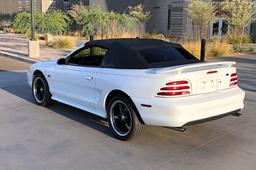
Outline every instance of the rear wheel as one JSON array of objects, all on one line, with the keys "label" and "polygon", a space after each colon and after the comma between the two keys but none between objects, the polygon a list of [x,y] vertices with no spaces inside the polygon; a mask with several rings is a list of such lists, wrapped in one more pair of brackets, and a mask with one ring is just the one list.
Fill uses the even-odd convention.
[{"label": "rear wheel", "polygon": [[51,104],[52,100],[51,99],[51,95],[49,91],[49,87],[47,82],[45,78],[42,74],[36,74],[33,79],[32,88],[32,92],[34,99],[36,103],[37,104],[41,106],[46,106],[50,104]]},{"label": "rear wheel", "polygon": [[134,105],[130,99],[121,95],[117,95],[112,98],[109,103],[107,107],[108,116],[108,120],[110,128],[113,134],[117,139],[125,141],[141,133],[143,126],[139,120],[138,119],[137,115],[137,111]]}]

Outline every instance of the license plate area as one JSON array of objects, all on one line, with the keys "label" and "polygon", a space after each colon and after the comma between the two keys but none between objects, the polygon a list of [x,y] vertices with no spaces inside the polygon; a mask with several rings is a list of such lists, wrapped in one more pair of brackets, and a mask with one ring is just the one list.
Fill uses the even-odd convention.
[{"label": "license plate area", "polygon": [[218,81],[217,79],[203,79],[198,81],[197,89],[197,93],[207,93],[217,91]]}]

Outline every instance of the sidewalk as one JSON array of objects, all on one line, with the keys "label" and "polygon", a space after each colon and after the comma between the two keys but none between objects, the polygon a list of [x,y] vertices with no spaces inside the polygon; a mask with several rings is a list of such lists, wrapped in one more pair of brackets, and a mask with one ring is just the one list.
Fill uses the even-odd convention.
[{"label": "sidewalk", "polygon": [[28,40],[25,35],[20,34],[16,34],[6,33],[0,32],[0,54],[8,56],[14,58],[22,60],[35,61],[41,61],[46,60],[52,58],[60,58],[62,57],[69,52],[73,50],[74,49],[55,49],[44,47],[45,48],[40,48],[40,57],[38,58],[32,59],[28,57]]}]

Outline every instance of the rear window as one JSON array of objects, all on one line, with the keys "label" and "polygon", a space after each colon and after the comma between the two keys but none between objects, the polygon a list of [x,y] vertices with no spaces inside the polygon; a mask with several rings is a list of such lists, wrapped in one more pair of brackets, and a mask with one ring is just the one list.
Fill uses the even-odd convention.
[{"label": "rear window", "polygon": [[141,50],[141,54],[144,59],[149,65],[166,64],[176,62],[174,63],[181,62],[185,62],[188,60],[199,60],[191,54],[189,52],[182,48],[168,47],[166,48],[153,48]]}]

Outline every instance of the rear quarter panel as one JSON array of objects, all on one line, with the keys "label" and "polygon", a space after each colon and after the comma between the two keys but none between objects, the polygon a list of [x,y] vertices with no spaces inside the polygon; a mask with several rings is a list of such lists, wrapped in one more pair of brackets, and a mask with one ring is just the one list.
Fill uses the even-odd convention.
[{"label": "rear quarter panel", "polygon": [[155,96],[158,88],[163,82],[164,76],[157,75],[153,72],[150,71],[150,69],[119,69],[103,68],[99,70],[97,74],[96,85],[97,92],[96,97],[96,99],[98,104],[99,104],[97,108],[99,109],[98,112],[102,112],[101,113],[106,115],[105,103],[107,96],[110,92],[114,90],[118,90],[122,91],[132,98],[136,98],[149,99]]}]

